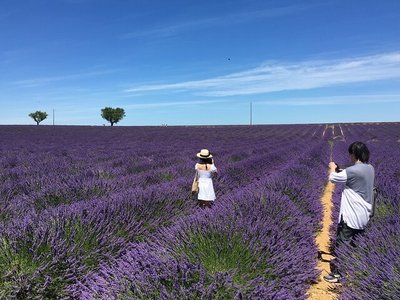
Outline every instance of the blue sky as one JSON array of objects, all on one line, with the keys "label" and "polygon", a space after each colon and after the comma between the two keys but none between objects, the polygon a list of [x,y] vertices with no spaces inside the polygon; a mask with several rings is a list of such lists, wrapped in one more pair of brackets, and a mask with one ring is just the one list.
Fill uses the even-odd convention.
[{"label": "blue sky", "polygon": [[27,115],[36,110],[47,111],[50,117],[41,124],[52,124],[52,111],[55,110],[55,123],[62,125],[101,125],[107,122],[100,117],[100,109],[106,106],[125,108],[126,116],[118,125],[156,125],[249,124],[250,101],[253,109],[253,124],[269,124],[400,121],[400,1],[396,0],[308,0],[245,1],[229,0],[207,1],[145,0],[0,0],[0,102],[3,114],[0,124],[35,124]]}]

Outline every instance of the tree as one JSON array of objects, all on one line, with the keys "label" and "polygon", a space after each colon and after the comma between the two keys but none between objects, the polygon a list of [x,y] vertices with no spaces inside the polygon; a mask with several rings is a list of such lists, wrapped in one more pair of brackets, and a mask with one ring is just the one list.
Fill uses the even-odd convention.
[{"label": "tree", "polygon": [[125,113],[124,109],[120,108],[116,107],[118,108],[105,107],[104,109],[101,109],[101,114],[102,118],[103,118],[109,122],[110,122],[111,126],[112,126],[116,123],[117,123],[125,117]]},{"label": "tree", "polygon": [[35,111],[37,112],[30,113],[29,115],[37,124],[38,126],[39,124],[39,123],[47,118],[48,114],[45,112],[39,111]]}]

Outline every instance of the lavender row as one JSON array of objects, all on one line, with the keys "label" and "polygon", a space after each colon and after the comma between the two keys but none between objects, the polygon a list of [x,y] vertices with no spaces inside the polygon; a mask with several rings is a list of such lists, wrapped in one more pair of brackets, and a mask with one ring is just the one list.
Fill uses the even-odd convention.
[{"label": "lavender row", "polygon": [[[45,212],[32,219],[28,217],[2,230],[2,272],[4,283],[20,283],[9,291],[11,296],[23,293],[30,295],[59,295],[65,285],[81,277],[103,260],[118,254],[128,242],[133,241],[145,240],[150,233],[171,222],[178,216],[186,213],[194,208],[194,204],[185,200],[180,189],[169,189],[168,194],[160,187],[147,192],[124,192],[106,201],[93,201],[77,203],[67,207],[62,206]],[[22,270],[16,270],[13,266],[21,266]],[[151,205],[147,202],[151,199]]]},{"label": "lavender row", "polygon": [[311,271],[315,265],[312,229],[307,225],[307,221],[291,203],[289,199],[278,195],[265,193],[265,202],[256,197],[246,194],[241,198],[234,201],[247,200],[239,205],[217,205],[210,214],[196,214],[161,232],[157,242],[143,244],[138,252],[139,245],[134,245],[121,259],[102,267],[98,273],[93,274],[72,288],[72,292],[81,298],[88,299],[104,298],[111,299],[170,299],[174,298],[185,299],[222,298],[295,299],[305,299],[306,283],[315,279],[317,271]]}]

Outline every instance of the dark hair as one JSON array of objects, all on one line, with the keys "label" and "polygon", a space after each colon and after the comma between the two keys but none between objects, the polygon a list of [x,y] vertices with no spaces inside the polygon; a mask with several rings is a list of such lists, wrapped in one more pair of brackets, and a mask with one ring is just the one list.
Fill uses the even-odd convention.
[{"label": "dark hair", "polygon": [[212,164],[212,158],[200,158],[199,161],[200,164]]},{"label": "dark hair", "polygon": [[349,154],[353,154],[356,159],[364,163],[367,163],[369,160],[369,151],[367,147],[364,143],[357,141],[351,144],[348,149]]}]

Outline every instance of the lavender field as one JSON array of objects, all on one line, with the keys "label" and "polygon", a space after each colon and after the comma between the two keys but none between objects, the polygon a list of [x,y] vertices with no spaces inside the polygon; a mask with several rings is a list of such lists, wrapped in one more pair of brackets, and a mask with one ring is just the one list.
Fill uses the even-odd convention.
[{"label": "lavender field", "polygon": [[[348,164],[347,145],[355,140],[365,141],[371,151],[371,162],[376,170],[376,183],[380,191],[376,214],[356,249],[340,248],[344,258],[338,262],[347,274],[340,299],[397,299],[400,292],[400,199],[400,123],[378,124],[297,125],[191,127],[118,127],[0,126],[0,299],[307,299],[306,292],[318,276],[315,237],[321,227],[322,207],[320,199],[327,181],[327,167],[332,149],[335,161],[342,165]],[[201,148],[210,148],[220,173],[214,182],[217,199],[212,209],[199,209],[189,193],[194,173],[195,155]],[[333,221],[337,219],[340,191],[337,187],[333,200],[336,205]]]}]

